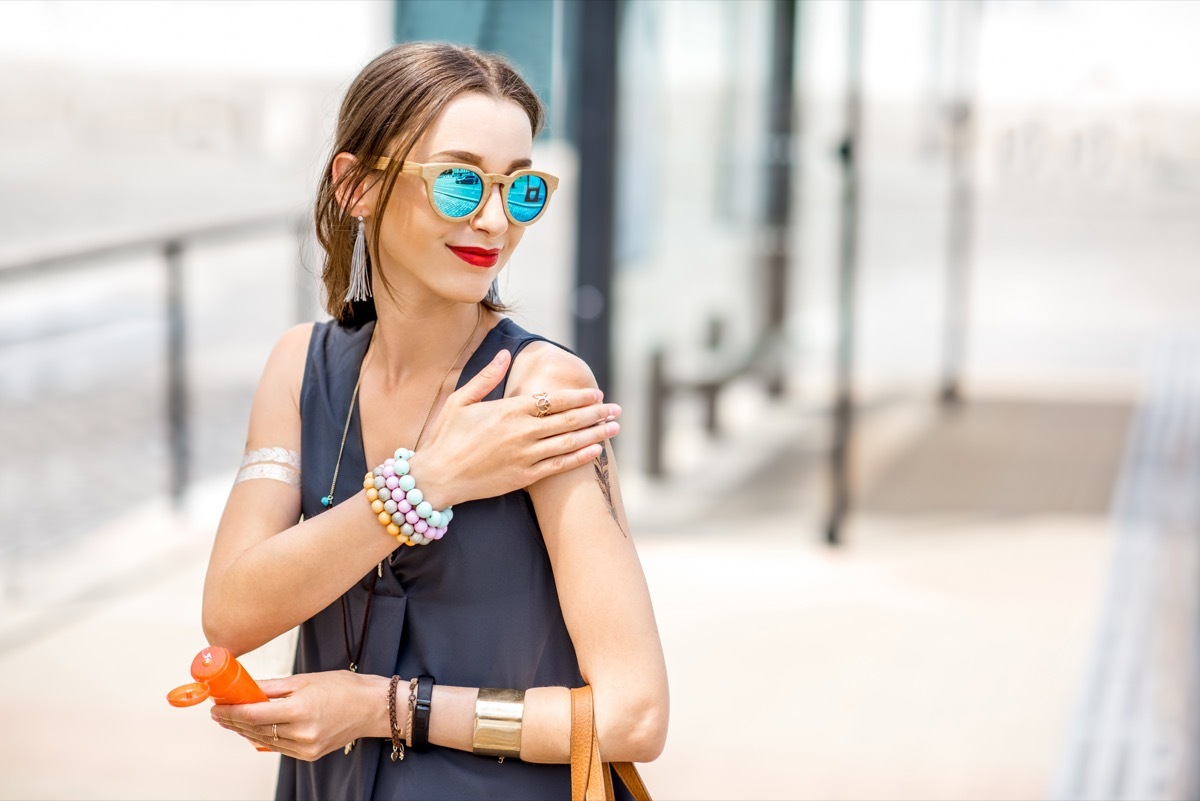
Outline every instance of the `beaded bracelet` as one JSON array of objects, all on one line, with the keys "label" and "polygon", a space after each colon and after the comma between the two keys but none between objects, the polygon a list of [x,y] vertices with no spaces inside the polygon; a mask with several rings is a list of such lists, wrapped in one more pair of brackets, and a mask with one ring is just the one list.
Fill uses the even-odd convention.
[{"label": "beaded bracelet", "polygon": [[401,448],[396,450],[394,456],[365,475],[363,484],[372,509],[377,514],[380,524],[403,545],[424,545],[443,537],[453,516],[452,506],[436,511],[416,486],[415,480],[410,474],[409,460],[415,452]]}]

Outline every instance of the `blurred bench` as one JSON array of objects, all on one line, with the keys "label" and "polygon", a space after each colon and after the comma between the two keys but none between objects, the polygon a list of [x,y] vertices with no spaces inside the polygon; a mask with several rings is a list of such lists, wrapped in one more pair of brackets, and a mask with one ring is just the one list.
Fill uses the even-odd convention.
[{"label": "blurred bench", "polygon": [[[733,382],[752,373],[762,374],[770,394],[777,396],[781,392],[782,380],[779,376],[780,344],[778,337],[765,330],[744,352],[726,346],[723,320],[713,316],[708,322],[705,348],[691,369],[668,368],[667,352],[662,345],[653,349],[648,362],[647,434],[646,438],[645,471],[650,476],[661,479],[666,473],[664,454],[667,431],[668,405],[676,395],[694,393],[701,397],[704,408],[704,430],[712,437],[719,432],[718,404],[720,393]],[[779,384],[780,391],[773,390],[774,384]]]}]

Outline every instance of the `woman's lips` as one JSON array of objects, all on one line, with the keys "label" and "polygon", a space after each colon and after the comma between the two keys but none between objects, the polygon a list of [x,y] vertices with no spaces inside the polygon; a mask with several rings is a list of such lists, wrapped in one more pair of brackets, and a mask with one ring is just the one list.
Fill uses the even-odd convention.
[{"label": "woman's lips", "polygon": [[448,246],[451,251],[462,260],[476,267],[489,268],[496,264],[500,253],[500,249],[486,249],[470,247],[460,247]]}]

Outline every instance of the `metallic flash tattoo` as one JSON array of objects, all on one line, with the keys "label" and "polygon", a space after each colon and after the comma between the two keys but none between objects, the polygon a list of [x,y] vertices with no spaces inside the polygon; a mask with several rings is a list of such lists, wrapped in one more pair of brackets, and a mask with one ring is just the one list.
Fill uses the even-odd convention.
[{"label": "metallic flash tattoo", "polygon": [[244,455],[240,469],[235,479],[235,484],[254,479],[269,479],[279,481],[296,487],[300,487],[300,457],[298,453],[284,448],[270,447],[248,452]]}]

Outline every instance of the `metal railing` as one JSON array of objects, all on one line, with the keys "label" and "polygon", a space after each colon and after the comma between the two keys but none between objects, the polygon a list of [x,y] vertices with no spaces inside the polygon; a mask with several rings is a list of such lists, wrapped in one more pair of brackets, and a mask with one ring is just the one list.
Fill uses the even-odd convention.
[{"label": "metal railing", "polygon": [[1114,540],[1109,577],[1087,671],[1051,798],[1159,799],[1165,801],[1200,798],[1200,764],[1196,746],[1200,739],[1200,592],[1196,592],[1200,568],[1200,497],[1195,480],[1200,464],[1200,340],[1183,336],[1163,342],[1154,354],[1131,428],[1111,510]]},{"label": "metal railing", "polygon": [[311,303],[310,289],[304,281],[304,246],[310,236],[311,223],[307,217],[287,212],[200,225],[182,226],[140,236],[68,248],[31,257],[0,259],[0,287],[66,273],[97,269],[104,262],[156,253],[161,255],[164,277],[163,307],[166,321],[165,336],[166,384],[164,388],[168,462],[168,490],[173,503],[180,504],[190,478],[190,426],[188,413],[187,320],[184,286],[184,261],[188,249],[200,243],[222,243],[256,238],[280,229],[290,230],[297,239],[297,275],[295,300],[298,317],[306,316]]}]

